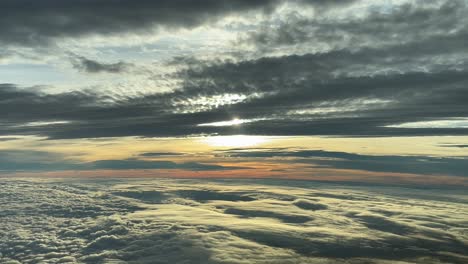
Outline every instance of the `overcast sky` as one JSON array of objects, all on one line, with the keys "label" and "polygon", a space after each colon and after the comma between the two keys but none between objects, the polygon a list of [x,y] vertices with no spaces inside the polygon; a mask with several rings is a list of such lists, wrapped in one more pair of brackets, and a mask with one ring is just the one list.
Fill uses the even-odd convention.
[{"label": "overcast sky", "polygon": [[468,129],[468,0],[331,0],[213,0],[195,1],[183,0],[139,1],[123,0],[2,0],[0,4],[0,175],[26,175],[35,174],[68,175],[83,174],[111,176],[132,173],[136,176],[207,177],[282,177],[306,179],[363,181],[401,183],[467,185]]}]

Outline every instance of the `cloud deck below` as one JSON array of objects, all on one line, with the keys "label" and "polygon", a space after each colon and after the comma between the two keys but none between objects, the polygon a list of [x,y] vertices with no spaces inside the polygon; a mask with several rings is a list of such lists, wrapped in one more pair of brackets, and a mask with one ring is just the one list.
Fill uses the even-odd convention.
[{"label": "cloud deck below", "polygon": [[453,192],[392,187],[372,187],[296,181],[264,180],[222,180],[118,179],[16,179],[2,179],[0,199],[0,263],[7,263],[467,263],[468,242],[468,196],[461,191]]}]

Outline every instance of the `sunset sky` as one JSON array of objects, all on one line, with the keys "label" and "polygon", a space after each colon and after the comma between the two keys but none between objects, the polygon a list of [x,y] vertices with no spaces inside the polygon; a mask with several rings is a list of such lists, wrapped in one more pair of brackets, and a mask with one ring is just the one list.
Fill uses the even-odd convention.
[{"label": "sunset sky", "polygon": [[0,177],[39,176],[72,177],[264,178],[275,178],[399,185],[468,187],[468,3],[464,0],[368,0],[291,0],[209,0],[203,1],[175,0],[94,0],[69,1],[55,0],[1,0],[0,6]]}]

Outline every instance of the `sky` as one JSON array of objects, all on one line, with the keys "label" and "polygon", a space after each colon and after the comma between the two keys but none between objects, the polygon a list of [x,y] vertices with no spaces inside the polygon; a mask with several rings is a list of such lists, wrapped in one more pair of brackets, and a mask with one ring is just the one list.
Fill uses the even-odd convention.
[{"label": "sky", "polygon": [[187,178],[269,178],[398,185],[463,188],[468,186],[468,27],[468,2],[464,0],[290,0],[213,0],[197,1],[181,0],[139,1],[121,0],[1,0],[0,6],[0,177],[150,177]]}]

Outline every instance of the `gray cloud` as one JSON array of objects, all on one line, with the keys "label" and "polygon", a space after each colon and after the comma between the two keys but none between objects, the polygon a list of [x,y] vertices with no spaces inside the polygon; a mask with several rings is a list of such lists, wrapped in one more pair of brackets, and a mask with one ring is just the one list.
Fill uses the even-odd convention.
[{"label": "gray cloud", "polygon": [[116,63],[102,63],[95,60],[92,60],[82,56],[77,56],[70,59],[74,68],[80,71],[87,73],[121,73],[127,71],[134,66],[133,64],[121,61]]},{"label": "gray cloud", "polygon": [[165,27],[179,28],[183,27],[190,28],[227,14],[255,9],[268,7],[278,1],[263,0],[259,1],[245,1],[241,0],[231,1],[206,1],[196,4],[190,1],[130,1],[71,1],[65,4],[61,1],[51,0],[37,2],[28,0],[13,1],[7,0],[0,4],[1,29],[0,41],[4,43],[28,45],[35,45],[48,43],[55,38],[68,37],[77,37],[85,35],[98,34],[105,35],[126,32],[145,32],[152,28]]},{"label": "gray cloud", "polygon": [[[231,14],[237,14],[254,10],[270,10],[284,1],[278,0],[250,0],[216,1],[208,0],[198,4],[188,0],[166,1],[150,1],[146,0],[134,1],[125,0],[97,1],[83,1],[75,0],[64,3],[58,0],[35,1],[29,0],[8,0],[0,2],[0,42],[4,44],[31,45],[52,44],[57,38],[86,36],[93,35],[108,35],[124,33],[147,33],[162,28],[176,29],[197,27],[202,24],[212,22],[218,19]],[[328,1],[301,1],[305,3],[324,7],[329,5]],[[350,1],[333,1],[335,5],[339,3],[345,3]]]},{"label": "gray cloud", "polygon": [[19,139],[18,137],[1,137],[0,140],[0,142],[5,141],[11,141]]},{"label": "gray cloud", "polygon": [[[441,0],[437,1],[418,1],[410,2],[399,5],[379,6],[369,10],[367,15],[361,16],[331,17],[318,15],[312,18],[294,12],[279,22],[265,21],[263,25],[257,29],[247,33],[242,40],[250,42],[261,49],[269,50],[278,47],[305,44],[309,45],[313,43],[319,50],[350,48],[375,47],[393,45],[406,45],[411,43],[423,50],[429,51],[453,53],[466,51],[466,47],[461,44],[467,39],[467,32],[463,26],[466,22],[466,16],[468,9],[466,2],[462,0],[448,1]],[[418,53],[418,48],[413,47],[412,51]],[[442,49],[442,43],[446,48]]]},{"label": "gray cloud", "polygon": [[[465,71],[451,70],[430,73],[420,72],[396,73],[365,77],[344,77],[332,78],[323,73],[323,79],[319,79],[319,71],[325,72],[328,67],[321,69],[319,64],[327,60],[341,60],[359,58],[358,54],[343,52],[326,54],[314,54],[263,59],[238,63],[217,64],[203,67],[198,72],[186,71],[188,81],[183,89],[168,93],[131,98],[121,98],[89,92],[77,92],[52,95],[42,94],[29,90],[19,89],[13,85],[2,85],[1,93],[5,99],[0,103],[2,110],[10,113],[2,119],[7,125],[0,132],[5,135],[24,134],[35,134],[58,138],[77,138],[136,135],[143,136],[181,136],[205,133],[234,134],[238,133],[280,135],[354,135],[358,136],[413,135],[462,135],[467,133],[465,128],[400,128],[387,126],[407,122],[426,121],[468,116],[464,105],[467,89],[465,85],[467,75]],[[244,94],[259,93],[264,95],[231,105],[221,105],[207,109],[198,109],[194,106],[187,106],[193,113],[178,113],[178,102],[225,94],[226,93]],[[228,120],[234,117],[261,120],[236,127],[201,127],[197,124]],[[17,126],[28,122],[65,120],[70,123],[53,124],[31,127]],[[18,111],[18,109],[37,109],[34,111]],[[316,112],[306,113],[311,110]]]}]

